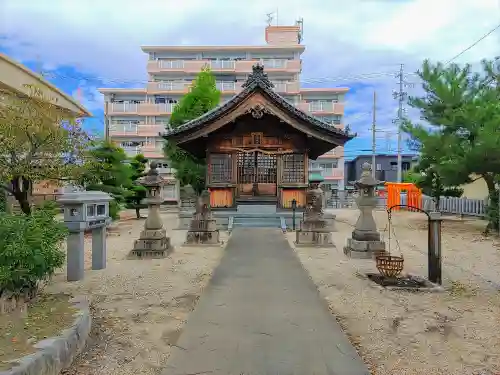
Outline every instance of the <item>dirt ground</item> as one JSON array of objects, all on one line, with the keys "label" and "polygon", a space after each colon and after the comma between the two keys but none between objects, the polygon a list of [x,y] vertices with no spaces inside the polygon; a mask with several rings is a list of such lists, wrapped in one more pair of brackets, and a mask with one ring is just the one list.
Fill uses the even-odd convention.
[{"label": "dirt ground", "polygon": [[13,362],[24,356],[36,352],[35,344],[43,339],[59,335],[61,331],[69,327],[74,323],[76,310],[72,304],[68,295],[46,294],[42,294],[28,304],[26,311],[21,312],[17,310],[12,312],[0,315],[0,371],[4,371],[13,367],[18,362]]},{"label": "dirt ground", "polygon": [[[69,283],[65,281],[65,269],[58,273],[45,291],[52,293],[60,292],[90,296],[94,319],[93,329],[87,349],[63,375],[160,375],[170,351],[170,347],[176,343],[188,314],[194,307],[213,270],[218,264],[223,253],[223,247],[205,248],[181,247],[185,239],[186,232],[172,229],[177,227],[177,218],[175,214],[163,214],[164,223],[169,232],[175,250],[168,258],[155,260],[125,260],[126,256],[143,228],[144,220],[130,220],[123,222],[107,238],[108,262],[106,270],[91,271],[90,238],[86,240],[86,273],[83,281]],[[222,240],[227,240],[221,232]]]},{"label": "dirt ground", "polygon": [[[459,375],[491,375],[500,373],[500,240],[494,236],[487,238],[482,235],[486,222],[473,219],[444,218],[442,229],[443,276],[444,293],[422,293],[382,290],[358,275],[377,271],[373,260],[348,259],[342,252],[345,241],[352,231],[358,215],[356,210],[333,210],[337,216],[336,230],[333,234],[336,249],[295,248],[297,254],[329,305],[332,312],[346,331],[375,375],[431,375],[436,374]],[[393,214],[390,247],[392,255],[404,255],[406,273],[427,277],[427,243],[426,218],[422,214],[402,212]],[[387,215],[383,210],[375,213],[376,222],[388,245]],[[287,235],[293,247],[293,232]]]}]

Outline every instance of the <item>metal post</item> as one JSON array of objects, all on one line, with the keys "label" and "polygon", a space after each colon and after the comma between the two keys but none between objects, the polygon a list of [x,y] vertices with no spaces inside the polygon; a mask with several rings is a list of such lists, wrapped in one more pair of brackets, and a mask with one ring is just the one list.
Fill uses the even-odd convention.
[{"label": "metal post", "polygon": [[400,183],[402,182],[402,136],[401,129],[403,114],[404,95],[403,91],[404,85],[404,66],[402,63],[400,67],[399,78],[399,93],[398,116],[398,120],[397,143],[397,182]]},{"label": "metal post", "polygon": [[438,212],[430,212],[428,222],[429,226],[428,231],[428,277],[431,282],[441,285],[442,283],[442,268],[441,245],[441,214]]},{"label": "metal post", "polygon": [[294,198],[291,203],[292,205],[292,228],[294,232],[296,229],[296,208],[297,202]]},{"label": "metal post", "polygon": [[376,91],[374,91],[373,96],[372,120],[372,177],[375,178],[376,176]]}]

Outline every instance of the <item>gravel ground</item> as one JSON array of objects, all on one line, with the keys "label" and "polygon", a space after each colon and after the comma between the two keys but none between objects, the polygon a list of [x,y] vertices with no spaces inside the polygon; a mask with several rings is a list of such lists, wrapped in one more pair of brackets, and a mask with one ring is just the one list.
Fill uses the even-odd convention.
[{"label": "gravel ground", "polygon": [[[218,264],[223,252],[223,247],[206,249],[180,246],[185,240],[186,231],[169,230],[177,226],[176,214],[163,214],[164,224],[168,230],[175,249],[169,258],[156,260],[125,260],[127,256],[144,225],[144,220],[131,220],[122,222],[108,235],[108,264],[105,270],[91,271],[90,238],[86,239],[86,272],[84,280],[71,283],[65,282],[65,269],[61,270],[47,288],[48,292],[65,292],[89,295],[91,300],[94,319],[93,329],[87,349],[74,363],[71,368],[63,372],[64,375],[149,375],[160,374],[169,355],[171,346],[175,345],[188,315],[195,305],[213,270]],[[222,240],[227,241],[225,234],[221,233]]]},{"label": "gravel ground", "polygon": [[[500,374],[500,254],[498,238],[485,238],[481,233],[485,225],[482,221],[447,218],[443,223],[442,237],[444,293],[422,293],[382,290],[363,278],[358,273],[377,272],[374,260],[349,259],[342,253],[345,241],[352,231],[358,215],[356,210],[334,210],[337,215],[336,231],[333,236],[337,249],[295,248],[296,253],[318,287],[321,295],[328,301],[331,310],[349,335],[365,361],[376,375],[483,375]],[[426,220],[423,215],[415,213],[394,213],[392,222],[394,230],[391,234],[391,253],[395,255],[403,254],[405,261],[405,272],[422,276],[427,276],[427,247]],[[388,242],[387,217],[386,212],[376,212],[375,216],[378,227]],[[293,233],[288,233],[288,238],[293,247]]]}]

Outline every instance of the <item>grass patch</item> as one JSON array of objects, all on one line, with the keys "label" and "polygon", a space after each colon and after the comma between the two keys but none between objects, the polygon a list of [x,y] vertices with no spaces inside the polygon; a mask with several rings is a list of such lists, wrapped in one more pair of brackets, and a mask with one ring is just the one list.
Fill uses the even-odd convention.
[{"label": "grass patch", "polygon": [[0,371],[9,369],[15,366],[16,363],[11,362],[35,352],[34,344],[46,338],[57,336],[65,329],[70,327],[73,323],[75,319],[74,315],[77,310],[69,301],[71,296],[60,294],[51,295],[49,294],[42,294],[29,305],[26,313],[24,314],[17,312],[0,315]]}]

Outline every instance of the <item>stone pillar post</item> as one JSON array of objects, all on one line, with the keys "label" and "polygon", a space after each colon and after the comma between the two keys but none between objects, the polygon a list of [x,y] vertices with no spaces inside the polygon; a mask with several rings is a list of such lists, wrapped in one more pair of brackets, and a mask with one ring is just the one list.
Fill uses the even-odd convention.
[{"label": "stone pillar post", "polygon": [[70,232],[67,239],[67,281],[78,281],[84,279],[84,233],[82,230],[77,232]]},{"label": "stone pillar post", "polygon": [[92,230],[92,269],[95,270],[105,269],[106,267],[107,252],[106,243],[106,227],[96,228]]}]

